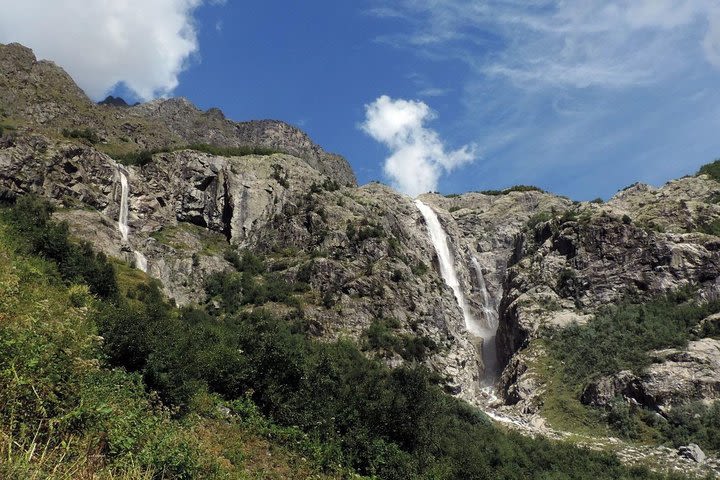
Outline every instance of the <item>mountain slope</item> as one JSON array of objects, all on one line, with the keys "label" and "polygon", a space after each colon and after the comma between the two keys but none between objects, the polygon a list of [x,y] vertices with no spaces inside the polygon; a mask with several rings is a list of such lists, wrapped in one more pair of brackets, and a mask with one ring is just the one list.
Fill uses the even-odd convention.
[{"label": "mountain slope", "polygon": [[[11,199],[37,193],[58,206],[53,218],[68,221],[73,235],[108,255],[143,268],[178,305],[199,308],[218,317],[248,314],[261,307],[320,341],[351,340],[368,356],[392,367],[422,364],[437,375],[433,380],[447,392],[482,408],[519,431],[568,438],[596,447],[620,451],[628,463],[648,463],[711,473],[719,466],[713,458],[702,467],[651,445],[698,441],[709,451],[717,447],[704,431],[712,428],[712,410],[700,412],[708,422],[682,437],[671,426],[689,400],[710,403],[716,399],[718,370],[714,316],[682,322],[678,313],[700,301],[696,314],[717,297],[720,183],[708,174],[684,178],[657,189],[636,184],[605,203],[580,203],[529,187],[447,196],[424,194],[420,199],[434,210],[446,235],[459,287],[467,301],[465,313],[445,280],[426,222],[412,199],[378,183],[357,187],[346,161],[321,150],[300,131],[278,121],[230,123],[217,109],[201,112],[185,99],[159,100],[131,107],[93,105],[59,68],[48,62],[36,62],[31,52],[18,45],[0,46],[1,90],[0,197]],[[593,371],[575,385],[561,362],[577,352],[564,350],[559,337],[594,356],[603,344],[589,345],[576,339],[617,341],[617,330],[589,331],[595,326],[641,324],[640,318],[620,319],[605,307],[623,302],[645,312],[663,305],[657,322],[673,321],[679,336],[692,342],[638,342],[634,358],[654,356],[656,364],[625,361],[625,351],[618,349],[614,371]],[[468,330],[464,313],[487,325],[498,323],[497,342],[501,371],[494,386],[483,370],[483,343]],[[662,304],[663,295],[681,291],[680,304]],[[618,447],[608,436],[624,436]],[[669,381],[679,374],[684,382]]]}]

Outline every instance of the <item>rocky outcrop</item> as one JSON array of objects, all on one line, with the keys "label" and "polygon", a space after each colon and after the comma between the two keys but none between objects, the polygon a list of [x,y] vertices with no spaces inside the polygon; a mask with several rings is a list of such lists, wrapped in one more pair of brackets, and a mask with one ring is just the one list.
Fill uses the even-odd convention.
[{"label": "rocky outcrop", "polygon": [[156,121],[164,125],[185,144],[208,144],[221,147],[257,146],[280,151],[304,160],[312,167],[343,185],[356,185],[356,180],[353,172],[347,161],[338,155],[328,153],[316,144],[301,130],[282,121],[270,120],[235,122],[229,121],[217,107],[203,112],[185,98],[156,99],[127,109],[128,120],[136,117],[140,119]]},{"label": "rocky outcrop", "polygon": [[0,45],[0,112],[12,122],[21,124],[21,129],[37,131],[58,138],[64,129],[74,130],[79,126],[96,136],[104,151],[111,153],[127,153],[132,151],[182,147],[194,144],[208,144],[218,147],[263,147],[284,152],[301,159],[341,185],[356,185],[356,179],[348,162],[341,156],[325,152],[302,131],[284,122],[270,120],[235,122],[227,119],[217,107],[203,112],[185,98],[160,99],[129,107],[108,102],[98,105],[89,100],[63,69],[51,62],[37,60],[31,50],[18,44]]},{"label": "rocky outcrop", "polygon": [[203,284],[209,274],[231,267],[224,257],[230,251],[246,248],[267,255],[271,269],[290,279],[301,278],[313,287],[304,300],[303,315],[315,334],[328,338],[361,337],[373,321],[392,318],[398,323],[397,334],[429,336],[436,347],[427,353],[426,363],[445,377],[450,390],[470,400],[476,395],[483,367],[475,346],[466,333],[462,317],[452,293],[433,266],[434,251],[420,215],[412,200],[382,185],[372,184],[359,188],[341,187],[303,160],[284,154],[260,156],[222,157],[189,150],[156,154],[147,165],[123,167],[129,183],[129,241],[123,242],[117,226],[120,202],[120,168],[110,157],[89,146],[38,135],[19,134],[0,153],[0,188],[13,193],[36,193],[51,199],[61,208],[56,216],[71,223],[73,233],[113,256],[132,262],[135,250],[147,257],[149,275],[161,280],[167,294],[181,304],[204,301]]},{"label": "rocky outcrop", "polygon": [[691,401],[701,401],[710,402],[720,399],[720,341],[710,338],[689,342],[687,349],[669,349],[652,352],[654,363],[644,371],[638,374],[628,371],[624,371],[608,376],[602,377],[588,384],[583,393],[581,399],[584,403],[595,406],[607,407],[617,398],[623,398],[636,404],[664,412],[673,407]]},{"label": "rocky outcrop", "polygon": [[707,457],[700,447],[696,444],[692,443],[685,446],[678,447],[678,454],[683,457],[691,460],[697,463],[703,463]]},{"label": "rocky outcrop", "polygon": [[[674,197],[695,197],[693,211],[701,211],[710,216],[702,222],[715,222],[720,217],[711,206],[704,208],[698,204],[714,196],[719,184],[705,176],[677,180],[658,190],[639,185],[622,192],[608,204],[577,204],[563,214],[548,215],[533,222],[515,241],[515,263],[508,269],[500,311],[500,328],[498,334],[498,351],[508,366],[502,377],[522,384],[525,372],[531,370],[518,353],[529,346],[545,327],[561,328],[566,325],[591,321],[599,308],[626,298],[641,299],[691,286],[700,288],[700,298],[715,299],[719,290],[720,260],[715,236],[695,231],[696,221],[680,223],[681,215],[664,216],[658,212],[671,211]],[[583,396],[587,404],[600,405],[619,395],[633,398],[640,403],[661,406],[683,398],[694,388],[702,390],[703,394],[690,394],[690,398],[715,398],[708,388],[669,382],[670,375],[698,376],[698,363],[691,362],[680,368],[672,355],[648,369],[647,375],[637,379],[627,371],[593,382]],[[531,392],[518,400],[518,390],[505,385],[506,402],[533,405],[541,401]],[[665,222],[662,226],[644,221],[648,211],[659,215]],[[707,320],[708,327],[698,325],[696,334],[713,330],[712,320]],[[703,344],[690,344],[690,350],[699,348]]]}]

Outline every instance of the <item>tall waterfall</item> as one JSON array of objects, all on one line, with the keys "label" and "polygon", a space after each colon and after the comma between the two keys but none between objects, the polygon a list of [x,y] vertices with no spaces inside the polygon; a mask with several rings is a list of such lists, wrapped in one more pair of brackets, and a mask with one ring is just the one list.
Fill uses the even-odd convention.
[{"label": "tall waterfall", "polygon": [[[494,376],[497,366],[495,343],[495,330],[474,317],[468,305],[465,295],[462,290],[456,271],[453,257],[448,244],[448,237],[433,209],[416,198],[415,204],[423,216],[429,231],[429,235],[437,253],[440,265],[441,276],[445,282],[453,291],[456,300],[462,312],[466,329],[472,335],[482,340],[482,351],[486,379],[490,379]],[[490,321],[486,319],[487,324]]]},{"label": "tall waterfall", "polygon": [[476,275],[477,283],[482,296],[483,320],[484,324],[483,327],[486,332],[483,345],[485,356],[485,349],[487,349],[487,356],[493,359],[491,366],[486,363],[486,377],[494,376],[497,372],[496,334],[499,322],[499,318],[498,313],[489,294],[482,270],[477,258],[472,257],[472,262]]},{"label": "tall waterfall", "polygon": [[[129,209],[129,184],[126,172],[122,167],[118,167],[117,171],[120,178],[121,190],[121,195],[120,208],[118,220],[118,229],[124,242],[128,242],[129,238],[129,227],[128,223]],[[144,272],[147,272],[147,258],[140,252],[135,250],[133,252],[136,267]]]},{"label": "tall waterfall", "polygon": [[121,194],[120,209],[118,221],[118,228],[121,234],[123,241],[127,242],[129,234],[128,220],[129,204],[128,195],[129,197],[129,185],[127,176],[125,172],[122,168],[118,168],[118,173],[120,177],[121,189]]}]

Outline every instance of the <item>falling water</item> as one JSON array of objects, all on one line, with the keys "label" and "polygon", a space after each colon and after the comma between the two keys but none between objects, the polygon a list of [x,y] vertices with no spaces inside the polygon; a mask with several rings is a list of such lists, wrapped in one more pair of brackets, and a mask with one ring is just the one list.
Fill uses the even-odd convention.
[{"label": "falling water", "polygon": [[143,271],[143,272],[147,272],[147,258],[142,253],[138,251],[134,251],[135,261],[136,268],[137,268]]},{"label": "falling water", "polygon": [[[128,242],[129,236],[128,216],[129,214],[129,184],[126,172],[119,166],[117,170],[120,177],[121,193],[120,210],[118,220],[118,229],[124,242]],[[133,251],[136,267],[144,272],[147,272],[147,259],[140,251]]]},{"label": "falling water", "polygon": [[[494,307],[493,302],[489,294],[482,270],[477,258],[473,257],[472,262],[476,275],[477,282],[483,299],[482,305],[483,313],[484,328],[488,335],[484,337],[483,350],[484,356],[493,358],[492,367],[486,364],[486,377],[495,376],[497,367],[496,336],[498,325],[498,313]],[[485,348],[488,352],[485,356]]]},{"label": "falling water", "polygon": [[486,379],[492,379],[496,369],[496,357],[494,337],[495,331],[477,320],[472,314],[460,285],[454,264],[454,260],[448,244],[448,238],[434,210],[419,200],[415,200],[415,204],[425,219],[429,234],[438,256],[440,267],[441,275],[446,284],[452,289],[457,302],[463,314],[465,326],[470,334],[482,340],[483,347],[482,352]]},{"label": "falling water", "polygon": [[127,242],[129,234],[128,220],[129,200],[128,202],[129,186],[127,176],[122,168],[118,168],[118,172],[120,177],[121,189],[121,196],[120,209],[118,221],[118,228],[121,234],[123,241]]}]

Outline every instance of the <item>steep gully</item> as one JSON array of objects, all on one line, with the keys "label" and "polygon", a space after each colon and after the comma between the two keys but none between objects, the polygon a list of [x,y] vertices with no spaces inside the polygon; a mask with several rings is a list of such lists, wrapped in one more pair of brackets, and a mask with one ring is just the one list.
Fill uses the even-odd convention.
[{"label": "steep gully", "polygon": [[483,299],[483,319],[478,319],[473,315],[459,281],[454,262],[454,258],[448,243],[448,236],[441,224],[435,211],[420,200],[416,200],[415,204],[425,220],[430,238],[438,257],[441,275],[446,284],[452,289],[456,300],[462,312],[466,329],[473,339],[481,345],[482,356],[484,367],[484,375],[483,384],[487,387],[491,387],[498,370],[495,337],[498,324],[498,317],[491,305],[481,268],[477,260],[473,257],[473,264],[482,293]]},{"label": "steep gully", "polygon": [[[126,171],[120,166],[117,167],[117,172],[120,179],[121,191],[121,196],[118,220],[118,229],[121,235],[122,240],[126,245],[129,241],[129,227],[128,223],[129,209],[129,183]],[[134,249],[133,252],[136,267],[144,272],[147,272],[148,266],[146,257],[140,252]]]}]

